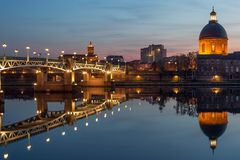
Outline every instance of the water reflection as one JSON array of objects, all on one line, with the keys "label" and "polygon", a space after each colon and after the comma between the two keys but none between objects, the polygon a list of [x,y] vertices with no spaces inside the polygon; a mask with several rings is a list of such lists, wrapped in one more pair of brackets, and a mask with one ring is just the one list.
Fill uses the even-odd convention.
[{"label": "water reflection", "polygon": [[[228,126],[229,116],[230,113],[239,113],[239,94],[240,89],[236,88],[117,88],[113,89],[99,88],[79,88],[78,92],[74,94],[58,94],[60,93],[50,94],[34,93],[31,88],[24,88],[16,91],[14,88],[6,88],[4,96],[5,100],[17,99],[30,100],[35,100],[36,110],[35,115],[33,115],[29,118],[9,124],[3,124],[1,119],[5,116],[4,111],[5,106],[3,102],[0,105],[0,120],[1,130],[0,134],[3,154],[3,158],[6,159],[9,157],[7,150],[8,144],[17,142],[22,139],[27,139],[27,143],[26,147],[28,151],[32,150],[31,138],[36,135],[40,134],[44,134],[46,143],[50,143],[52,140],[49,133],[55,128],[62,127],[61,136],[66,136],[67,132],[64,126],[66,125],[73,126],[73,131],[78,131],[79,129],[77,125],[75,125],[78,120],[83,119],[85,127],[89,127],[89,117],[94,116],[95,123],[99,123],[100,119],[99,115],[106,110],[110,110],[110,112],[105,112],[100,116],[105,119],[116,114],[113,112],[119,112],[123,109],[131,111],[133,107],[126,104],[122,106],[120,104],[128,101],[139,99],[138,105],[142,105],[142,103],[147,102],[152,105],[158,106],[159,110],[164,113],[164,111],[167,107],[172,107],[175,111],[177,115],[188,116],[198,119],[199,127],[204,135],[206,135],[209,140],[209,147],[214,151],[217,147],[217,141],[225,132]],[[57,110],[55,111],[49,110],[49,103],[60,103],[64,106],[62,110]],[[177,103],[170,106],[168,102],[174,101]],[[112,109],[117,106],[116,110]]]}]

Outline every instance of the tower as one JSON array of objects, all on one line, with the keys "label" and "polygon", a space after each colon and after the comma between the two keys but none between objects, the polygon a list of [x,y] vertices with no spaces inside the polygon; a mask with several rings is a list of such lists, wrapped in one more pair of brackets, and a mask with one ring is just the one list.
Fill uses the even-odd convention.
[{"label": "tower", "polygon": [[87,54],[90,55],[94,55],[94,47],[91,41],[90,41],[89,45],[87,47],[87,52],[88,50]]}]

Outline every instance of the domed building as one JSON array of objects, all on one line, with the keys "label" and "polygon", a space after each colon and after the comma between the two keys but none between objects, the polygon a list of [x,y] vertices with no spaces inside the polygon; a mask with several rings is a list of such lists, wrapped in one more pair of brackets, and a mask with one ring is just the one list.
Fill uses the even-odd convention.
[{"label": "domed building", "polygon": [[203,133],[209,138],[210,144],[211,149],[214,150],[217,146],[217,140],[225,131],[227,127],[228,121],[228,113],[226,112],[200,112],[198,118],[200,127]]},{"label": "domed building", "polygon": [[210,14],[210,20],[209,22],[202,30],[199,37],[199,55],[205,55],[216,54],[227,55],[228,53],[228,38],[227,33],[223,26],[217,22],[217,15],[213,8],[212,12]]}]

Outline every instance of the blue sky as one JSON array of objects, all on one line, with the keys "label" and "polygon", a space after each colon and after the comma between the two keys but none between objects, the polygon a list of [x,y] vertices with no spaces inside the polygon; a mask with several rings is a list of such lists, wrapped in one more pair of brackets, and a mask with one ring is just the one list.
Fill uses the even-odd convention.
[{"label": "blue sky", "polygon": [[238,15],[240,15],[240,1],[234,0],[227,0],[227,2],[222,0],[123,0],[119,1],[115,0],[1,0],[0,9],[0,17],[1,21],[0,28],[0,43],[7,42],[9,55],[12,49],[18,48],[23,55],[26,45],[39,52],[43,52],[44,48],[49,48],[53,56],[57,56],[60,51],[64,50],[68,53],[72,53],[75,51],[79,53],[85,53],[88,42],[93,41],[96,48],[96,53],[103,57],[110,54],[119,54],[123,55],[129,60],[139,58],[140,48],[153,44],[161,43],[165,45],[168,50],[168,55],[173,55],[181,53],[186,53],[190,51],[197,51],[199,34],[204,25],[208,23],[209,17],[209,13],[213,5],[218,14],[218,20],[224,26],[228,33],[229,39],[229,47],[230,51],[240,50],[239,41],[240,43],[240,21]]}]

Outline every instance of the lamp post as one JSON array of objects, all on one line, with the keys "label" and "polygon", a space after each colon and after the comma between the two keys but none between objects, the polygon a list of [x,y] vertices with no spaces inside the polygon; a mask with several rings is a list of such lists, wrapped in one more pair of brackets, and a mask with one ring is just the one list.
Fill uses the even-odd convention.
[{"label": "lamp post", "polygon": [[14,50],[15,54],[15,57],[17,57],[19,52],[19,50],[17,49]]},{"label": "lamp post", "polygon": [[27,62],[29,62],[30,57],[29,53],[30,47],[28,46],[26,47],[27,53]]},{"label": "lamp post", "polygon": [[36,57],[37,56],[37,52],[35,51],[33,51],[33,56]]},{"label": "lamp post", "polygon": [[6,60],[5,49],[6,51],[7,45],[5,42],[2,46],[3,48],[3,54],[4,58],[3,56],[4,60]]},{"label": "lamp post", "polygon": [[45,49],[46,53],[46,63],[48,63],[49,55],[50,57],[49,49],[47,48]]}]

